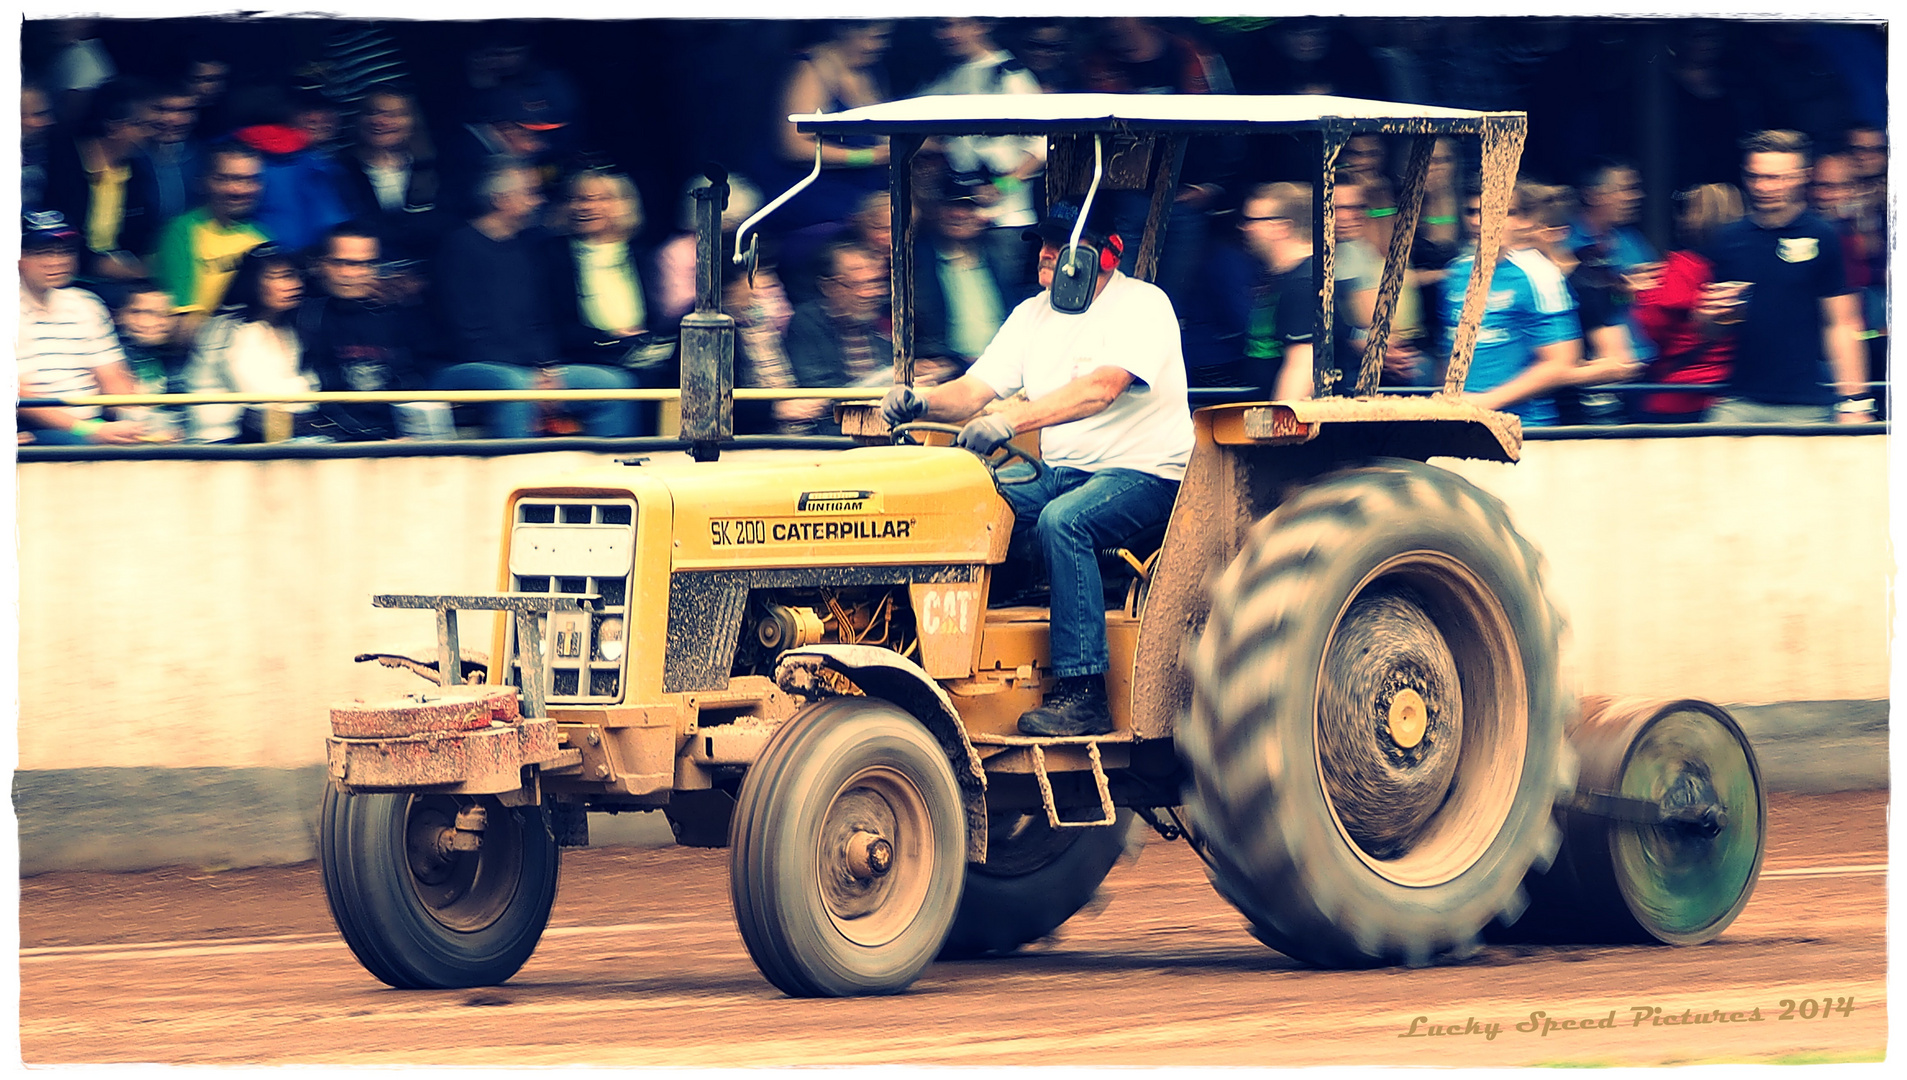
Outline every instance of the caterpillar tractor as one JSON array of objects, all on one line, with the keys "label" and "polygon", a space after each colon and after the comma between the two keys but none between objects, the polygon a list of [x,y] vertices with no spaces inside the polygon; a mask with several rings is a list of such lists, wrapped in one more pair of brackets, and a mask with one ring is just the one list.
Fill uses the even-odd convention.
[{"label": "caterpillar tractor", "polygon": [[[1542,561],[1496,500],[1429,458],[1518,459],[1520,421],[1461,400],[1525,132],[1525,117],[1326,97],[1049,95],[926,98],[790,119],[817,136],[885,136],[891,152],[895,380],[913,381],[914,206],[909,164],[930,138],[961,135],[1043,135],[1051,199],[1124,190],[1150,208],[1131,272],[1150,280],[1190,139],[1282,136],[1316,161],[1317,398],[1198,409],[1195,450],[1166,527],[1106,553],[1113,732],[1079,737],[1024,737],[1015,722],[1053,687],[1046,607],[1003,582],[1013,516],[999,492],[1009,456],[1039,467],[1034,445],[983,460],[919,423],[889,431],[871,404],[836,409],[855,446],[723,454],[732,437],[734,323],[719,310],[724,261],[753,265],[752,218],[730,252],[718,249],[726,185],[718,169],[698,195],[700,297],[682,329],[682,440],[688,452],[613,462],[508,494],[498,592],[375,597],[374,604],[435,612],[439,650],[417,694],[334,707],[319,841],[327,899],[343,938],[372,975],[398,988],[466,987],[508,980],[531,955],[553,909],[561,848],[587,844],[589,815],[661,810],[681,844],[729,847],[733,914],[750,955],[771,984],[796,997],[901,992],[936,958],[1006,954],[1053,931],[1090,901],[1140,821],[1196,847],[1218,889],[1268,946],[1318,966],[1423,965],[1470,954],[1486,938],[1694,943],[1714,938],[1748,902],[1765,848],[1765,800],[1753,751],[1726,711],[1699,701],[1576,701],[1558,668],[1562,623],[1542,587]],[[1418,398],[1375,394],[1434,138],[1474,138],[1482,160],[1482,229],[1442,392]],[[1369,131],[1402,138],[1410,148],[1396,228],[1353,395],[1333,396],[1333,164],[1349,137]],[[476,611],[496,626],[487,660],[468,659],[458,617]]]}]

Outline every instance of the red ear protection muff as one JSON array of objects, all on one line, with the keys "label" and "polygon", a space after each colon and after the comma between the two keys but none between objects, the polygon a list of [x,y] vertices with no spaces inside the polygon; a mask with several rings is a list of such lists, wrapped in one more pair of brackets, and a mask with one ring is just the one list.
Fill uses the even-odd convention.
[{"label": "red ear protection muff", "polygon": [[1106,243],[1100,253],[1100,270],[1105,271],[1110,271],[1116,268],[1123,255],[1124,246],[1122,238],[1117,234],[1111,234],[1106,239]]}]

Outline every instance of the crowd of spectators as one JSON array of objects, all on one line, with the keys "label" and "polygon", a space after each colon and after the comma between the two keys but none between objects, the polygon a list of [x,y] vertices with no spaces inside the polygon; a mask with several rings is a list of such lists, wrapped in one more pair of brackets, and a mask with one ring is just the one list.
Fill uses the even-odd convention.
[{"label": "crowd of spectators", "polygon": [[[888,147],[880,138],[814,140],[784,122],[790,112],[835,111],[911,93],[1328,93],[1530,113],[1529,147],[1467,390],[1531,424],[1867,417],[1865,382],[1884,380],[1886,292],[1884,54],[1860,25],[1644,20],[979,18],[826,22],[603,23],[593,52],[529,46],[519,24],[469,24],[456,49],[403,24],[314,20],[167,20],[175,48],[145,50],[135,20],[30,21],[23,34],[20,394],[31,399],[121,392],[621,389],[674,387],[676,326],[695,302],[692,190],[707,159],[733,165],[724,248],[742,220],[822,160],[822,180],[767,219],[761,264],[724,280],[723,306],[737,320],[737,386],[877,386],[890,378]],[[1294,140],[1195,139],[1171,207],[1157,278],[1178,310],[1191,384],[1297,397],[1312,392],[1311,168]],[[959,377],[1035,283],[1026,231],[1044,209],[1044,143],[1024,136],[934,140],[914,159],[917,378],[927,384]],[[22,442],[366,440],[463,431],[498,437],[654,434],[663,418],[656,402],[459,405],[394,407],[343,403],[19,411]],[[1439,139],[1381,378],[1383,387],[1435,387],[1471,258],[1465,216],[1476,209],[1475,146]],[[1403,144],[1360,134],[1338,159],[1335,354],[1318,360],[1352,388],[1395,218]],[[825,401],[781,401],[738,408],[740,432],[833,432]],[[1147,195],[1112,192],[1107,206],[1122,234],[1138,236]],[[1643,142],[1644,102],[1668,100],[1666,156]],[[655,80],[645,98],[604,101],[615,78]],[[1649,47],[1666,57],[1653,98],[1637,87]],[[1691,389],[1610,394],[1624,380]],[[656,57],[651,75],[617,74],[636,56]]]}]

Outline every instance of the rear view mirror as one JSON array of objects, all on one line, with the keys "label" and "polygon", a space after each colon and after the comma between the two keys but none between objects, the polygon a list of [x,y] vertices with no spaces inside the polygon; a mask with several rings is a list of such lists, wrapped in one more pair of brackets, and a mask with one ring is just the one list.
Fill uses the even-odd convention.
[{"label": "rear view mirror", "polygon": [[1100,253],[1096,245],[1082,242],[1076,245],[1069,245],[1061,250],[1055,269],[1050,290],[1050,302],[1054,310],[1068,314],[1081,314],[1087,310],[1093,299],[1099,270]]}]

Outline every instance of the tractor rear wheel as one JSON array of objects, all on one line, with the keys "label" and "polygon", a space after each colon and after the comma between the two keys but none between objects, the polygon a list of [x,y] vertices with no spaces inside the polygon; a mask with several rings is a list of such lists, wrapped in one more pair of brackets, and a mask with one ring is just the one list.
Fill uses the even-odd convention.
[{"label": "tractor rear wheel", "polygon": [[493,796],[352,794],[327,785],[321,808],[319,832],[320,863],[328,904],[344,940],[369,973],[393,987],[447,989],[501,984],[514,975],[534,951],[550,916],[557,887],[558,849],[543,806],[505,807]]},{"label": "tractor rear wheel", "polygon": [[1211,614],[1193,659],[1193,706],[1176,739],[1194,780],[1189,806],[1201,830],[1216,887],[1249,918],[1257,937],[1284,953],[1320,966],[1418,965],[1470,951],[1486,922],[1515,919],[1526,902],[1519,884],[1532,865],[1546,866],[1560,842],[1550,809],[1574,773],[1563,735],[1570,704],[1558,674],[1559,620],[1540,587],[1538,554],[1514,532],[1501,503],[1450,472],[1414,462],[1390,461],[1333,474],[1300,491],[1253,527],[1242,551],[1214,587]]},{"label": "tractor rear wheel", "polygon": [[1134,815],[1130,810],[1121,810],[1114,825],[1084,829],[1054,829],[1043,812],[1016,815],[1003,812],[989,815],[987,861],[968,865],[959,911],[941,956],[948,959],[1008,954],[1051,933],[1090,902],[1126,847]]},{"label": "tractor rear wheel", "polygon": [[951,763],[922,723],[893,704],[867,697],[840,697],[808,705],[782,724],[745,776],[734,813],[729,887],[737,924],[749,953],[766,979],[792,997],[836,997],[894,993],[909,986],[940,951],[959,907],[966,853],[965,813]]}]

